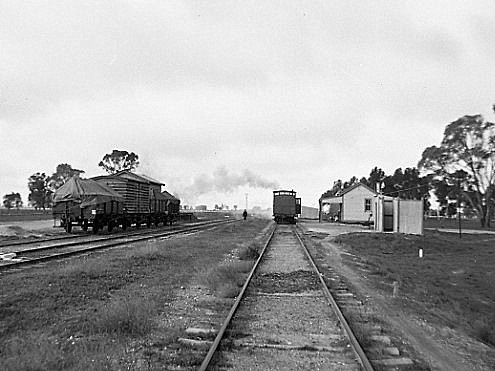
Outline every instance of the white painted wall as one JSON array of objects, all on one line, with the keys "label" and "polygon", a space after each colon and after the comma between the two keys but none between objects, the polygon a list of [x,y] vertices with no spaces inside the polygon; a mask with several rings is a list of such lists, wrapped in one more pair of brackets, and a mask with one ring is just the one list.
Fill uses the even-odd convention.
[{"label": "white painted wall", "polygon": [[[359,186],[342,195],[343,201],[342,217],[342,221],[347,222],[367,222],[368,220],[373,221],[373,202],[375,193],[370,190],[364,186]],[[365,211],[365,199],[370,199],[371,205],[371,211]]]},{"label": "white painted wall", "polygon": [[423,234],[423,202],[416,200],[398,200],[396,208],[397,208],[398,212],[397,224],[394,229],[395,232],[410,234]]}]

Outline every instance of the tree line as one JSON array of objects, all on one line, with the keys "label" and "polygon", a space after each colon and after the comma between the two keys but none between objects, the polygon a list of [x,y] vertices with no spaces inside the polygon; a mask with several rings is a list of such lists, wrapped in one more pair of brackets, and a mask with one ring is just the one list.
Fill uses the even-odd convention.
[{"label": "tree line", "polygon": [[[52,194],[72,177],[86,172],[83,170],[74,168],[68,163],[58,164],[53,175],[48,175],[44,172],[38,172],[31,175],[28,179],[28,187],[29,191],[28,198],[28,202],[36,209],[44,209],[52,207]],[[139,156],[133,152],[129,152],[121,150],[113,150],[112,153],[105,154],[98,165],[104,169],[107,173],[112,174],[124,170],[134,171],[139,164]],[[3,206],[9,209],[22,207],[23,203],[20,193],[13,192],[3,196]]]},{"label": "tree line", "polygon": [[[391,175],[386,175],[384,171],[377,167],[372,169],[369,176],[358,178],[354,176],[348,181],[337,180],[333,184],[332,188],[323,194],[322,197],[334,196],[341,190],[360,182],[376,190],[377,184],[382,193],[400,198],[422,200],[427,211],[430,206],[430,191],[434,194],[439,204],[440,215],[453,216],[460,210],[467,216],[476,216],[483,227],[489,227],[495,213],[495,124],[486,120],[483,116],[479,115],[466,115],[452,122],[446,126],[442,140],[439,146],[432,146],[425,149],[416,167],[403,169],[399,168]],[[495,104],[491,107],[495,112]]]},{"label": "tree line", "polygon": [[382,168],[374,167],[371,171],[368,177],[363,177],[359,178],[354,176],[347,181],[338,180],[334,182],[331,189],[322,194],[322,198],[334,196],[343,190],[356,184],[361,183],[369,187],[374,190],[378,190],[383,194],[406,199],[423,200],[425,209],[428,210],[430,206],[429,197],[429,188],[430,180],[429,176],[421,176],[419,171],[416,167],[403,169],[401,168],[396,169],[392,175],[386,175]]}]

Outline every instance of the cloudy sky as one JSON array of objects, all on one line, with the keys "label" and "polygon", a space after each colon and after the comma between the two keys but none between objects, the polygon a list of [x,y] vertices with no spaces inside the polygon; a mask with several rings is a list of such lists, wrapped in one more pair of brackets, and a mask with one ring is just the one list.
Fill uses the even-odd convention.
[{"label": "cloudy sky", "polygon": [[85,170],[88,177],[103,174],[97,166],[104,154],[116,149],[137,152],[141,161],[140,172],[164,181],[168,190],[182,196],[184,204],[245,204],[245,193],[249,193],[249,206],[270,207],[274,187],[297,190],[305,205],[316,206],[320,194],[330,188],[334,179],[367,176],[374,165],[390,173],[397,168],[415,167],[425,147],[439,143],[446,124],[466,114],[483,114],[488,120],[495,120],[491,107],[495,100],[495,1],[222,1],[16,1],[0,0],[0,193],[20,192],[27,201],[27,177],[38,171],[51,174],[60,162]]}]

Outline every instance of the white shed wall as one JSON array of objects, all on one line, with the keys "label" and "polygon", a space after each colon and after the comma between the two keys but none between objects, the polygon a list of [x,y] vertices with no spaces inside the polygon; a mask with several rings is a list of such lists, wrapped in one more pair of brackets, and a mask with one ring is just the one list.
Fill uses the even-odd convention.
[{"label": "white shed wall", "polygon": [[[362,222],[373,221],[373,201],[375,193],[363,186],[359,186],[346,193],[342,196],[343,200],[342,209],[342,221],[347,222]],[[365,211],[365,199],[370,199],[371,211]]]},{"label": "white shed wall", "polygon": [[398,205],[398,223],[396,232],[410,234],[423,234],[423,202],[415,200],[399,200]]}]

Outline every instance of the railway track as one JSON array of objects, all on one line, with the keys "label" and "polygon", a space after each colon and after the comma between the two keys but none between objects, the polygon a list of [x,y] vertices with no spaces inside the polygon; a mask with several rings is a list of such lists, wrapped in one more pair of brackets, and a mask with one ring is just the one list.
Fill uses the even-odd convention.
[{"label": "railway track", "polygon": [[214,369],[225,370],[313,370],[317,369],[334,370],[374,370],[328,289],[322,277],[295,228],[291,226],[277,226],[248,277],[241,291],[201,365],[200,370]]},{"label": "railway track", "polygon": [[[215,227],[220,225],[235,222],[231,220],[214,221],[194,223],[181,228],[169,229],[157,229],[123,234],[100,236],[86,236],[87,238],[78,237],[70,239],[54,239],[47,239],[42,245],[30,248],[23,248],[16,250],[11,250],[9,254],[3,255],[8,258],[0,260],[0,271],[4,271],[22,266],[35,264],[51,260],[55,260],[89,252],[122,245],[159,238],[166,238],[180,234],[189,234]],[[14,246],[19,248],[18,243]]]}]

